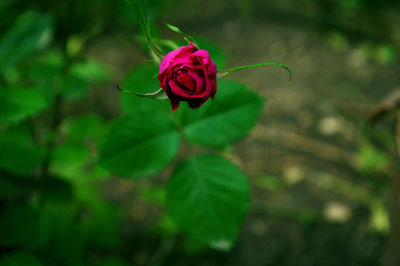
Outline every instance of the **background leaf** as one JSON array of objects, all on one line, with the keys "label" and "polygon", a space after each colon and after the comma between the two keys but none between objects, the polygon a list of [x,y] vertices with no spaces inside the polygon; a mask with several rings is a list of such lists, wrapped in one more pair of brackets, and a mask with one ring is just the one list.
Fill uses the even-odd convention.
[{"label": "background leaf", "polygon": [[[89,157],[90,156],[89,151],[82,143],[74,142],[65,142],[54,149],[52,164],[52,170],[59,174],[67,175],[75,173],[88,163]],[[63,171],[58,173],[59,169]]]},{"label": "background leaf", "polygon": [[9,181],[10,180],[3,179],[3,176],[1,176],[0,181],[0,199],[4,199],[4,198],[12,196],[18,194],[22,193],[23,189]]},{"label": "background leaf", "polygon": [[62,126],[69,140],[76,142],[81,142],[94,141],[98,146],[104,138],[106,133],[106,126],[101,117],[96,114],[92,114],[88,113],[89,114],[74,116],[70,117],[65,120]]},{"label": "background leaf", "polygon": [[109,76],[108,71],[105,65],[97,61],[90,60],[88,61],[76,63],[71,67],[71,73],[85,80],[90,81],[104,81],[108,80]]},{"label": "background leaf", "polygon": [[55,93],[55,86],[62,71],[63,61],[64,60],[62,54],[59,52],[49,52],[37,58],[30,63],[27,69],[26,73],[21,73],[24,75],[32,82],[34,87],[42,94],[49,106],[53,101]]},{"label": "background leaf", "polygon": [[147,116],[137,115],[132,115],[118,120],[112,127],[105,141],[101,154],[101,161],[102,165],[114,173],[125,177],[138,178],[156,174],[169,164],[175,156],[178,150],[179,144],[179,135],[171,119],[165,115],[155,113]]},{"label": "background leaf", "polygon": [[47,105],[43,97],[38,91],[31,89],[19,87],[11,87],[7,88],[0,88],[0,123],[5,122],[16,121],[25,118],[30,115],[34,114],[45,108]]},{"label": "background leaf", "polygon": [[225,159],[212,155],[201,155],[188,159],[177,166],[168,182],[167,189],[167,205],[169,212],[183,230],[197,238],[208,242],[221,248],[229,248],[236,238],[241,224],[248,209],[249,201],[249,187],[246,176],[233,164]]},{"label": "background leaf", "polygon": [[10,253],[0,258],[0,266],[41,266],[42,264],[41,262],[30,253],[26,252],[13,252],[15,253]]},{"label": "background leaf", "polygon": [[71,74],[73,73],[68,73],[68,74],[64,76],[62,80],[61,91],[65,98],[72,100],[77,100],[82,98],[87,94],[89,89],[89,85],[88,81],[84,79],[77,75]]},{"label": "background leaf", "polygon": [[34,192],[43,199],[55,201],[65,201],[71,199],[73,195],[72,186],[68,181],[62,179],[55,176],[50,176],[39,178],[34,176],[13,174],[0,170],[0,198],[10,197],[14,196],[15,197],[32,194]]},{"label": "background leaf", "polygon": [[33,170],[42,163],[45,153],[45,147],[34,143],[31,132],[27,125],[21,123],[21,125],[10,127],[7,130],[0,132],[0,167],[5,169],[14,173],[27,173]]},{"label": "background leaf", "polygon": [[[122,89],[129,91],[134,91],[140,93],[151,93],[158,90],[160,87],[160,83],[157,79],[158,67],[151,65],[142,65],[132,69],[127,76],[122,85]],[[162,112],[167,112],[171,109],[169,101],[161,100],[163,101],[140,97],[133,94],[127,93],[121,93],[121,101],[122,111],[124,114],[137,113],[143,114],[147,113]]]},{"label": "background leaf", "polygon": [[0,42],[0,73],[12,67],[22,59],[32,54],[36,51],[45,47],[50,42],[52,33],[52,25],[51,18],[47,15],[42,14],[32,11],[28,11],[20,16],[15,22],[12,28],[10,28]]},{"label": "background leaf", "polygon": [[179,115],[182,123],[184,135],[189,141],[203,146],[216,147],[228,144],[232,144],[245,136],[257,122],[264,100],[255,93],[249,90],[242,84],[232,81],[218,81],[217,93],[214,100],[209,100],[200,108],[195,110],[191,109],[184,105],[180,107]]},{"label": "background leaf", "polygon": [[48,235],[48,226],[46,217],[40,215],[38,211],[28,205],[16,204],[14,205],[10,205],[1,210],[0,215],[0,245],[8,247],[15,247],[36,248],[45,242]]}]

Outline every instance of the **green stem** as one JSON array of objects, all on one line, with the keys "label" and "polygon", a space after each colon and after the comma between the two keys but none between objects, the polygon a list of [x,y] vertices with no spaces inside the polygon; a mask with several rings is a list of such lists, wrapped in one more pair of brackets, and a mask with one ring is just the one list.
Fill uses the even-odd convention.
[{"label": "green stem", "polygon": [[135,91],[127,90],[122,89],[119,85],[116,85],[117,89],[122,92],[125,93],[131,93],[137,95],[135,96],[151,98],[156,99],[163,100],[168,98],[165,92],[162,88],[160,88],[156,91],[148,93],[140,93]]},{"label": "green stem", "polygon": [[285,69],[289,72],[290,78],[291,81],[292,77],[292,73],[289,67],[280,63],[272,62],[267,62],[265,63],[260,63],[256,64],[248,65],[241,66],[225,70],[220,71],[218,74],[218,78],[221,78],[231,73],[244,69],[256,67],[271,66],[277,66],[281,67]]},{"label": "green stem", "polygon": [[164,54],[161,50],[153,41],[149,32],[146,35],[146,37],[150,46],[152,50],[158,58],[159,61],[161,61],[164,56]]},{"label": "green stem", "polygon": [[160,39],[159,38],[158,43],[169,47],[174,50],[178,49],[179,47],[179,45],[174,42],[174,41],[166,39]]},{"label": "green stem", "polygon": [[152,50],[156,55],[160,61],[164,56],[164,54],[160,47],[155,44],[152,39],[150,32],[150,30],[147,7],[147,0],[125,0],[127,4],[131,7],[138,21],[142,31],[146,38],[149,45]]}]

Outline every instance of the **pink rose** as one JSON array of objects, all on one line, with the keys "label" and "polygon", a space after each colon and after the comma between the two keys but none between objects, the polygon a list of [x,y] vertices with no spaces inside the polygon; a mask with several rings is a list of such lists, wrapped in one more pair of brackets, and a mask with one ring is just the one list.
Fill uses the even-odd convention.
[{"label": "pink rose", "polygon": [[191,42],[188,46],[183,46],[167,54],[163,59],[160,64],[158,79],[160,82],[160,87],[163,88],[171,102],[173,111],[177,109],[180,101],[186,101],[191,108],[199,108],[209,97],[214,98],[216,91],[216,81],[217,69],[215,64],[211,59],[208,52],[205,50],[196,48]]}]

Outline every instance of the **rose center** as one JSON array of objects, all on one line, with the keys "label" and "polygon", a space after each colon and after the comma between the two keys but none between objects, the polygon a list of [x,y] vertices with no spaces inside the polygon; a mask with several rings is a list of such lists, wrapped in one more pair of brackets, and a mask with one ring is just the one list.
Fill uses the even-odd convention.
[{"label": "rose center", "polygon": [[196,82],[192,76],[185,71],[179,71],[177,74],[176,80],[179,84],[181,88],[191,93],[194,93],[196,90]]}]

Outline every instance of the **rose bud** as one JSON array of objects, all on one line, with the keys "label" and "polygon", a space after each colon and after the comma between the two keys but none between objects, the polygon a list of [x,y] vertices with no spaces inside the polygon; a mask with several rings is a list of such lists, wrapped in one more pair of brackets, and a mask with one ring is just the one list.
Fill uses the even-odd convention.
[{"label": "rose bud", "polygon": [[171,103],[173,111],[177,109],[180,101],[186,101],[191,108],[199,108],[209,97],[214,98],[216,91],[216,81],[217,69],[216,65],[211,59],[207,51],[196,47],[191,43],[187,46],[183,46],[175,50],[168,53],[163,59],[160,64],[158,79],[160,82],[160,87],[164,89]]}]

